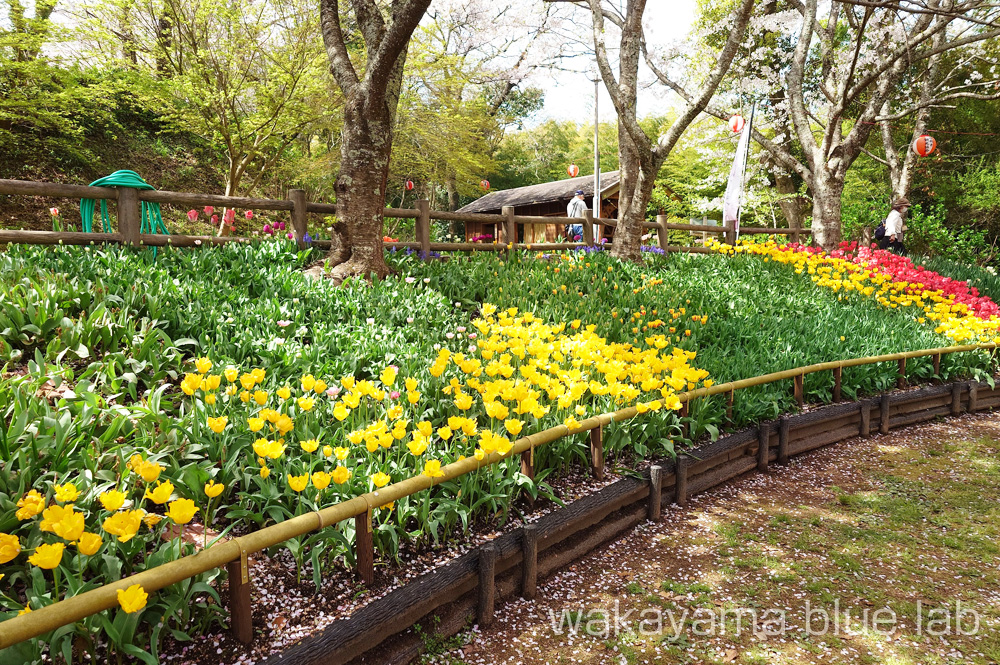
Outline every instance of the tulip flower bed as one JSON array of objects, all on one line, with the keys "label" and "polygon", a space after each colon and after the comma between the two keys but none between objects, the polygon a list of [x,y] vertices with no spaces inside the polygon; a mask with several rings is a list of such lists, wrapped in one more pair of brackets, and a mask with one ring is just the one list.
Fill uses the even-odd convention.
[{"label": "tulip flower bed", "polygon": [[[390,258],[399,275],[375,284],[355,280],[340,287],[307,278],[299,270],[314,257],[282,242],[151,254],[115,249],[18,247],[0,255],[0,592],[0,620],[176,558],[194,548],[179,537],[185,529],[209,541],[205,523],[224,535],[245,532],[420,473],[435,477],[443,464],[465,457],[507,452],[517,436],[636,403],[646,414],[606,430],[607,463],[624,467],[671,454],[682,441],[677,391],[834,358],[938,346],[945,338],[907,313],[818,287],[796,274],[796,265],[750,257],[649,255],[645,266],[623,265],[600,253],[540,257],[532,253],[425,262],[399,252]],[[536,478],[521,475],[515,459],[440,485],[375,512],[374,537],[383,558],[392,561],[404,549],[451,547],[473,524],[501,524],[519,495],[553,500],[552,476],[585,468],[587,448],[583,435],[562,439],[535,452]],[[163,636],[182,642],[222,621],[214,572],[148,595],[139,587],[122,593],[119,610],[98,615],[1,656],[33,661],[43,652],[69,660],[87,650],[95,660],[113,654],[155,663]],[[345,524],[286,544],[299,574],[318,590],[325,570],[352,564],[353,525]],[[776,415],[794,405],[786,385],[738,392],[733,417],[737,423]],[[844,372],[844,393],[872,392],[893,385],[896,368],[868,366]],[[695,403],[686,424],[693,437],[717,434],[724,410],[719,399]],[[988,369],[987,358],[963,353],[946,359],[941,373],[972,375]],[[806,380],[810,398],[827,398],[832,378],[816,376]],[[929,362],[913,366],[916,376],[929,376]]]},{"label": "tulip flower bed", "polygon": [[749,243],[733,247],[716,243],[711,246],[722,252],[743,252],[794,265],[797,273],[808,272],[820,287],[873,299],[882,307],[912,311],[918,323],[933,322],[936,331],[957,344],[979,341],[1000,341],[1000,308],[988,297],[980,295],[979,290],[963,281],[953,279],[915,265],[907,258],[886,251],[844,242],[840,248],[828,255],[819,248],[794,244],[780,245],[771,241],[766,243]]}]

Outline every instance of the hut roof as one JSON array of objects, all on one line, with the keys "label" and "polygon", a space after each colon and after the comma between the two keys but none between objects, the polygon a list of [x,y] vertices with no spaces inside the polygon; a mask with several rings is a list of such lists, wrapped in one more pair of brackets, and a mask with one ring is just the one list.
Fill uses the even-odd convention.
[{"label": "hut roof", "polygon": [[[503,206],[520,206],[561,201],[568,202],[577,190],[582,190],[589,199],[593,196],[594,184],[593,175],[589,175],[511,189],[491,192],[461,208],[458,212],[469,213],[480,213],[499,212]],[[601,174],[602,198],[617,190],[619,179],[618,170]]]}]

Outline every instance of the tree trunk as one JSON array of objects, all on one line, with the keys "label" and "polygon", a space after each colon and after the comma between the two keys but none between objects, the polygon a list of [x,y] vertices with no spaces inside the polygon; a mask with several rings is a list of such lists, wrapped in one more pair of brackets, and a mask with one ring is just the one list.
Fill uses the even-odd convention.
[{"label": "tree trunk", "polygon": [[813,203],[812,235],[814,243],[829,251],[836,249],[842,238],[841,227],[841,200],[844,187],[844,182],[831,175],[824,170],[819,170],[814,176],[812,185]]},{"label": "tree trunk", "polygon": [[330,276],[338,281],[353,275],[384,277],[390,272],[384,259],[382,237],[384,208],[392,142],[392,121],[388,108],[383,104],[372,108],[360,98],[346,103],[341,151],[341,167],[335,186],[338,208],[338,225],[343,225],[342,237],[347,244],[332,250],[329,257],[334,266]]},{"label": "tree trunk", "polygon": [[802,229],[804,220],[803,199],[798,193],[794,180],[791,176],[785,173],[774,173],[776,190],[781,196],[778,202],[779,207],[782,211],[790,229]]},{"label": "tree trunk", "polygon": [[655,183],[655,178],[663,162],[653,158],[651,166],[644,164],[628,133],[619,127],[620,176],[619,199],[619,217],[615,231],[611,254],[616,257],[624,260],[641,261],[641,239],[644,232],[643,224],[646,220],[646,213]]}]

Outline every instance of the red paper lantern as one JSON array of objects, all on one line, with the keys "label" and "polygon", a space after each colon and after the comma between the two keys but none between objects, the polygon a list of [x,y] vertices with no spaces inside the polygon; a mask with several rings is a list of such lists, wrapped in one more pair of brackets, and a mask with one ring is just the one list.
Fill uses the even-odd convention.
[{"label": "red paper lantern", "polygon": [[414,185],[413,181],[408,179],[405,183],[405,188],[408,192],[409,191],[413,190],[414,186]]},{"label": "red paper lantern", "polygon": [[742,116],[738,114],[734,114],[729,120],[729,125],[731,129],[734,133],[740,133],[745,125],[745,120]]},{"label": "red paper lantern", "polygon": [[490,184],[488,180],[484,179],[480,181],[480,186],[484,191],[490,189]]},{"label": "red paper lantern", "polygon": [[925,157],[934,152],[936,145],[936,141],[932,136],[926,135],[921,135],[912,143],[912,149],[920,156]]},{"label": "red paper lantern", "polygon": [[576,177],[579,172],[579,168],[576,164],[572,164],[567,167],[567,172],[570,177]]}]

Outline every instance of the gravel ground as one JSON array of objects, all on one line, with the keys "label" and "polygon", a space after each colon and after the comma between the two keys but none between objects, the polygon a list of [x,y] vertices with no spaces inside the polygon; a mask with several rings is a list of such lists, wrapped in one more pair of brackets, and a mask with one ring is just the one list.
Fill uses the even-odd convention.
[{"label": "gravel ground", "polygon": [[[514,600],[499,608],[495,624],[485,631],[476,627],[424,659],[436,663],[904,663],[996,663],[1000,657],[1000,584],[998,562],[1000,415],[977,414],[842,443],[793,459],[788,467],[773,467],[769,474],[750,474],[691,499],[687,507],[665,506],[662,521],[640,525],[635,531],[539,584],[537,601]],[[972,629],[971,614],[958,630],[956,599],[979,614],[982,624],[977,635],[959,635]],[[820,610],[833,618],[824,632]]]}]

